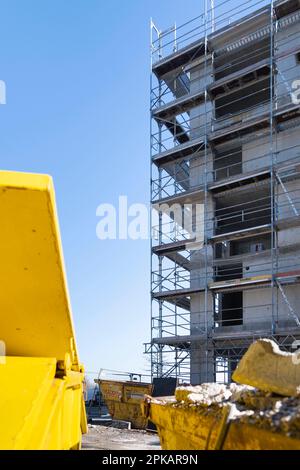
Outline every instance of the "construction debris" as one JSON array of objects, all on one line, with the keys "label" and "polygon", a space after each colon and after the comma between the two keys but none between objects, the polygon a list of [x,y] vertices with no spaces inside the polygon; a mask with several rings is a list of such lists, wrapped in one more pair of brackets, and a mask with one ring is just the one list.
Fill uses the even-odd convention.
[{"label": "construction debris", "polygon": [[250,387],[240,386],[236,384],[231,384],[228,386],[224,384],[210,383],[205,383],[199,386],[181,387],[176,388],[175,397],[177,402],[182,402],[188,404],[200,404],[205,406],[209,406],[213,404],[221,403],[231,398],[246,390],[251,389]]},{"label": "construction debris", "polygon": [[281,351],[275,342],[267,339],[263,339],[252,344],[242,359],[233,375],[233,380],[239,383],[254,386],[266,392],[272,392],[284,396],[290,396],[292,397],[300,395],[300,361],[296,353],[289,353]]},{"label": "construction debris", "polygon": [[300,384],[299,365],[293,363],[294,355],[281,352],[275,344],[268,340],[260,340],[253,344],[245,355],[237,369],[235,375],[242,384],[233,384],[226,385],[211,383],[205,383],[198,386],[178,387],[174,397],[152,398],[147,398],[144,408],[144,413],[156,424],[163,450],[191,450],[246,449],[251,450],[274,449],[300,449],[300,401],[299,390]]}]

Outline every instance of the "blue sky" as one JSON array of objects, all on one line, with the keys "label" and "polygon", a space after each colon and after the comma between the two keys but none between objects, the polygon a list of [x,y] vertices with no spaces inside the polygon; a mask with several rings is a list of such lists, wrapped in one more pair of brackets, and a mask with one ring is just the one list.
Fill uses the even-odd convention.
[{"label": "blue sky", "polygon": [[119,195],[128,195],[129,203],[149,201],[149,22],[151,15],[161,28],[169,26],[176,20],[179,24],[201,13],[203,0],[109,0],[1,0],[1,25],[0,32],[1,54],[0,79],[5,81],[7,86],[7,105],[0,107],[1,136],[0,143],[1,169],[50,173],[54,178],[69,285],[80,355],[87,371],[97,371],[101,368],[144,371],[147,364],[143,355],[143,344],[150,336],[149,241],[101,241],[96,238],[96,207],[103,202],[116,203]]}]

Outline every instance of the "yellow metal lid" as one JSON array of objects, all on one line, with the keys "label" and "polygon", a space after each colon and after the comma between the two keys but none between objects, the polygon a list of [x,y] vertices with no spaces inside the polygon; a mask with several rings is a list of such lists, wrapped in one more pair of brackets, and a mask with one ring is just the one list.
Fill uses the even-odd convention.
[{"label": "yellow metal lid", "polygon": [[7,356],[52,357],[60,361],[71,360],[73,366],[78,364],[73,324],[65,272],[52,177],[45,175],[0,171],[0,286],[0,341],[4,341]]}]

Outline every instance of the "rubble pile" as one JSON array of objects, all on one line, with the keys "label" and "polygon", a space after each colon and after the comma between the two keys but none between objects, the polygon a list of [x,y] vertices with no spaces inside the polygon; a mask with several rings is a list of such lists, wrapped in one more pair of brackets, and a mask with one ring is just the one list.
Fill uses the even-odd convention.
[{"label": "rubble pile", "polygon": [[226,407],[228,411],[227,413],[229,421],[236,421],[246,424],[254,425],[258,428],[283,433],[288,436],[300,439],[300,363],[295,355],[281,351],[272,340],[259,340],[250,347],[248,351],[242,359],[233,375],[234,380],[240,383],[223,384],[207,383],[197,386],[183,386],[177,388],[174,401],[171,406],[178,408],[187,407],[202,415],[207,412],[213,413],[217,416],[223,413]]}]

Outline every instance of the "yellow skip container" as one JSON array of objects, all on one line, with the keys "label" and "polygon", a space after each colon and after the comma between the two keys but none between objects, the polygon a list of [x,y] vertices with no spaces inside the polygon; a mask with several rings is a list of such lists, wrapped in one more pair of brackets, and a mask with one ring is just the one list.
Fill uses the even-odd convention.
[{"label": "yellow skip container", "polygon": [[80,449],[82,433],[87,432],[87,428],[83,395],[83,367],[79,362],[65,271],[57,216],[53,183],[51,176],[1,171],[0,176],[0,217],[1,221],[0,240],[1,259],[0,268],[0,342],[0,449]]},{"label": "yellow skip container", "polygon": [[293,353],[281,351],[276,343],[269,339],[260,339],[252,343],[235,370],[233,378],[237,383],[226,384],[206,383],[196,386],[182,386],[177,388],[174,397],[153,398],[147,396],[142,406],[143,414],[156,424],[163,450],[300,450],[300,366],[297,352]]},{"label": "yellow skip container", "polygon": [[208,407],[202,407],[177,403],[175,399],[170,397],[165,397],[160,399],[148,398],[144,405],[144,414],[156,425],[160,439],[162,450],[300,450],[300,429],[294,433],[289,433],[284,430],[275,429],[270,425],[251,424],[251,419],[235,418],[230,417],[230,407],[217,405]]},{"label": "yellow skip container", "polygon": [[110,414],[113,419],[127,421],[131,423],[134,428],[139,429],[145,429],[148,421],[147,417],[143,416],[141,406],[145,395],[151,395],[152,391],[152,385],[147,383],[130,381],[125,382],[119,381],[97,379],[94,381],[98,384]]}]

